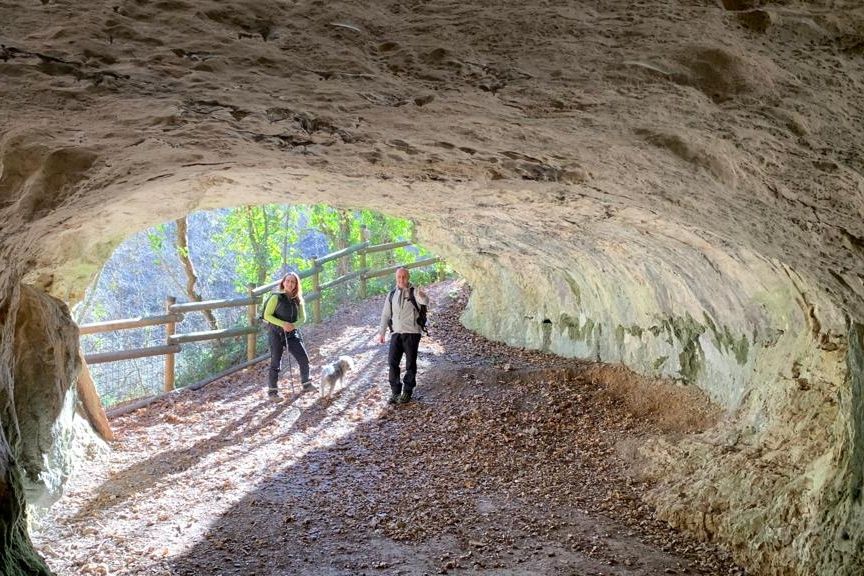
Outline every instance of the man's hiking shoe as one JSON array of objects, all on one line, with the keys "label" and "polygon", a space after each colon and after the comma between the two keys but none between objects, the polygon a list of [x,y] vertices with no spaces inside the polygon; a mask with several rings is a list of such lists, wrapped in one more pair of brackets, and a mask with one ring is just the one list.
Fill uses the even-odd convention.
[{"label": "man's hiking shoe", "polygon": [[388,400],[388,404],[393,405],[397,404],[399,402],[400,396],[401,395],[395,394],[391,394],[391,395]]},{"label": "man's hiking shoe", "polygon": [[276,389],[270,389],[272,390],[268,390],[268,399],[272,401],[280,401],[281,399]]},{"label": "man's hiking shoe", "polygon": [[302,383],[302,391],[308,391],[314,388],[313,384],[309,381]]},{"label": "man's hiking shoe", "polygon": [[401,404],[407,404],[411,399],[411,393],[402,393],[398,398],[398,403]]}]

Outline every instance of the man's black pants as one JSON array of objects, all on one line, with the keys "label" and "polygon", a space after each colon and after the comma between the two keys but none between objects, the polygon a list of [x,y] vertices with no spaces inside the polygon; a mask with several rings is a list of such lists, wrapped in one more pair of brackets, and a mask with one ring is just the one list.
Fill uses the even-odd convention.
[{"label": "man's black pants", "polygon": [[268,385],[270,390],[276,390],[281,361],[286,345],[286,334],[288,335],[287,340],[287,345],[288,351],[296,360],[299,367],[301,383],[306,383],[309,379],[309,364],[308,355],[303,344],[298,331],[288,334],[280,327],[275,327],[268,330],[269,334],[268,336],[271,355],[268,379]]},{"label": "man's black pants", "polygon": [[[389,380],[391,391],[395,396],[401,393],[411,394],[416,384],[417,358],[421,335],[409,333],[393,333],[390,340],[388,357],[389,367]],[[404,377],[400,380],[400,365],[403,353],[406,359]]]}]

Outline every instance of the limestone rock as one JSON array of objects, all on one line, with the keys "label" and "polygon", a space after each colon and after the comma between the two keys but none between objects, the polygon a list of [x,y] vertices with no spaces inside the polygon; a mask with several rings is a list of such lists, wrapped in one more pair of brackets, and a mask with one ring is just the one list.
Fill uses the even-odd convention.
[{"label": "limestone rock", "polygon": [[[656,462],[668,461],[658,488],[657,509],[683,526],[734,546],[743,561],[768,574],[839,574],[862,556],[860,477],[851,472],[860,458],[858,328],[864,320],[864,74],[861,67],[864,8],[852,2],[728,0],[690,3],[615,0],[587,3],[463,3],[459,8],[434,0],[410,8],[398,3],[290,3],[271,1],[119,3],[13,2],[0,6],[0,250],[0,400],[5,438],[0,439],[0,461],[13,502],[21,496],[7,462],[13,456],[28,480],[38,482],[51,427],[74,375],[73,330],[38,290],[72,303],[124,235],[198,209],[266,202],[320,202],[377,209],[417,220],[420,240],[445,257],[475,288],[464,321],[485,334],[509,343],[619,363],[701,387],[728,409],[730,418],[711,438],[745,437],[748,449],[726,454],[724,446],[693,438],[651,448]],[[683,492],[694,507],[675,506],[669,497],[695,470],[699,480]],[[778,438],[801,459],[774,467]],[[807,427],[814,421],[825,425],[821,434]],[[748,490],[734,476],[744,469]],[[802,530],[790,536],[784,521]],[[19,445],[18,425],[29,440]]]}]

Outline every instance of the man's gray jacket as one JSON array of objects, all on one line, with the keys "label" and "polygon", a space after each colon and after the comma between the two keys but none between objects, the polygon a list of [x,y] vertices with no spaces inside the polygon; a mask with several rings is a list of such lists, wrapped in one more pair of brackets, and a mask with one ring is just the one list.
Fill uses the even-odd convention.
[{"label": "man's gray jacket", "polygon": [[[411,302],[409,298],[409,290],[413,285],[409,284],[409,287],[404,290],[397,288],[392,296],[392,324],[394,333],[404,333],[421,334],[421,329],[417,322],[418,311]],[[388,322],[391,318],[390,292],[388,296],[385,300],[381,316],[381,320],[379,328],[379,334],[386,337]],[[429,304],[428,296],[422,295],[416,287],[413,293],[418,306]]]}]

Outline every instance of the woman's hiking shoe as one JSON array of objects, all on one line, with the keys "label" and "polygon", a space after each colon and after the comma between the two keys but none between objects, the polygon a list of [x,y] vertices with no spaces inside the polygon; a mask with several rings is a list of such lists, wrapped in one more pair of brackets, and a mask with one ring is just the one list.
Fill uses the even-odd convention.
[{"label": "woman's hiking shoe", "polygon": [[275,389],[272,389],[268,390],[268,399],[272,401],[279,401],[280,397],[277,390]]},{"label": "woman's hiking shoe", "polygon": [[402,393],[398,398],[398,403],[401,404],[405,404],[411,401],[411,393]]},{"label": "woman's hiking shoe", "polygon": [[312,385],[311,381],[307,381],[303,383],[302,384],[302,390],[305,391],[311,390],[313,387],[313,383]]},{"label": "woman's hiking shoe", "polygon": [[388,400],[388,404],[393,405],[397,404],[399,402],[400,396],[399,394],[391,394],[391,395]]}]

